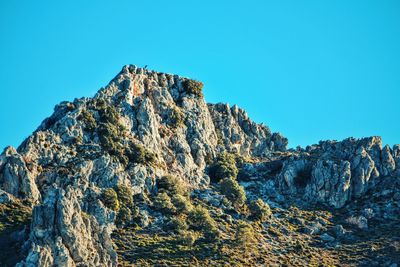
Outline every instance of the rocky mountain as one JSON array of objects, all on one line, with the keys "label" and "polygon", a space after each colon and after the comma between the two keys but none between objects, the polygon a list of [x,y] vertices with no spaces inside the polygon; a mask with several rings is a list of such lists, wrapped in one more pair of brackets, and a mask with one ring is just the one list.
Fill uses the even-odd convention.
[{"label": "rocky mountain", "polygon": [[287,149],[288,140],[279,133],[272,133],[267,126],[253,122],[243,109],[225,104],[206,104],[202,92],[203,83],[176,75],[161,73],[128,65],[104,88],[92,98],[82,98],[60,103],[49,118],[45,119],[38,129],[17,148],[7,147],[0,157],[0,242],[2,249],[0,260],[4,266],[170,266],[267,266],[343,265],[394,266],[400,262],[400,146],[383,146],[380,137],[326,141],[305,148]]}]

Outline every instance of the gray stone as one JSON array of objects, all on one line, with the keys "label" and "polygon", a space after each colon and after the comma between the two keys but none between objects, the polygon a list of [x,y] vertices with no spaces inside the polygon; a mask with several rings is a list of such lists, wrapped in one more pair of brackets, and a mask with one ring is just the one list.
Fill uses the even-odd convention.
[{"label": "gray stone", "polygon": [[[0,203],[10,203],[17,199],[29,200],[33,204],[32,225],[27,244],[31,244],[27,258],[16,266],[117,266],[117,256],[112,244],[110,235],[115,226],[116,212],[104,206],[101,200],[103,190],[122,184],[130,186],[134,194],[146,202],[147,195],[157,192],[157,180],[166,174],[174,175],[181,182],[192,189],[200,189],[193,194],[216,208],[231,209],[222,204],[223,197],[214,190],[203,190],[209,186],[207,166],[217,154],[226,151],[238,154],[249,162],[243,164],[238,180],[245,186],[249,199],[261,198],[277,209],[289,205],[292,200],[299,204],[313,205],[320,204],[340,208],[363,196],[371,189],[390,179],[397,179],[400,174],[400,146],[383,147],[379,136],[360,139],[350,138],[340,141],[324,141],[306,148],[286,150],[288,140],[279,133],[273,133],[267,126],[253,122],[244,110],[227,104],[206,104],[203,97],[188,93],[184,86],[187,78],[147,70],[128,64],[112,81],[92,98],[77,99],[72,102],[63,102],[56,106],[52,115],[43,121],[36,131],[16,149],[9,147],[0,155]],[[96,104],[113,107],[118,115],[111,124],[127,130],[117,134],[123,148],[132,143],[140,145],[150,154],[155,155],[153,164],[134,163],[126,165],[101,141],[102,137],[98,130],[89,130],[83,112],[90,110],[98,129],[103,119]],[[141,227],[155,227],[164,223],[163,216],[155,216],[146,204],[141,204],[139,214]],[[349,218],[348,222],[363,229],[367,229],[370,213],[365,213],[361,216]],[[313,224],[304,227],[305,232],[314,236],[327,228],[315,219]],[[385,218],[395,218],[397,210],[395,204],[385,206],[383,213]],[[336,226],[334,231],[336,238],[344,234],[344,227]],[[388,189],[386,196],[383,190],[379,191],[379,196],[390,197],[395,191]],[[182,119],[175,126],[172,117],[175,111]],[[229,223],[241,218],[241,214],[234,214],[235,218],[225,217]],[[325,233],[320,236],[329,243],[332,237]],[[308,223],[299,220],[298,224],[303,226]]]},{"label": "gray stone", "polygon": [[320,239],[325,242],[332,242],[336,239],[335,238],[326,233],[322,233],[324,234],[321,234]]},{"label": "gray stone", "polygon": [[346,232],[342,225],[335,225],[332,229],[333,232],[336,237],[339,238],[343,237],[346,233]]}]

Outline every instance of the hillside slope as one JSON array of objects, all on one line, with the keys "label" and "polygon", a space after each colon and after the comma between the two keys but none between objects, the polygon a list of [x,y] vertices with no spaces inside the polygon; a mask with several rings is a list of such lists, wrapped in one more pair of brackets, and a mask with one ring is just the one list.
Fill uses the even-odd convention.
[{"label": "hillside slope", "polygon": [[206,104],[202,92],[202,83],[187,78],[146,70],[129,64],[92,98],[83,98],[57,105],[53,113],[16,149],[8,146],[0,156],[0,204],[3,211],[0,228],[0,242],[8,242],[7,248],[1,252],[0,259],[7,266],[111,266],[135,264],[139,266],[238,265],[367,265],[392,266],[400,261],[400,146],[383,146],[380,137],[321,142],[303,149],[287,150],[287,139],[278,133],[272,133],[268,127],[251,121],[244,110],[224,104]]}]

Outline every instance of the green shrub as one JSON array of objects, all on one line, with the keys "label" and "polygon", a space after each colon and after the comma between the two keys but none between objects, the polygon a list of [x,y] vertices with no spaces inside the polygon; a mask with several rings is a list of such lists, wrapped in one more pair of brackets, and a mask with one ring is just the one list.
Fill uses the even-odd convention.
[{"label": "green shrub", "polygon": [[184,123],[184,116],[182,111],[178,108],[172,108],[169,115],[169,126],[173,128],[177,128],[183,125]]},{"label": "green shrub", "polygon": [[134,163],[143,164],[151,164],[155,163],[156,159],[155,155],[144,148],[142,145],[131,142],[125,149],[125,152],[130,161]]},{"label": "green shrub", "polygon": [[121,139],[119,130],[114,124],[110,123],[100,123],[98,131],[98,133],[101,145],[110,155],[116,157],[122,164],[126,166],[128,163],[128,158],[125,154],[124,148],[122,144],[120,143],[120,139]]},{"label": "green shrub", "polygon": [[80,135],[75,137],[74,138],[72,142],[77,145],[78,145],[83,143],[83,137]]},{"label": "green shrub", "polygon": [[199,81],[188,79],[184,81],[183,85],[185,90],[188,94],[192,94],[197,96],[201,96],[203,95],[202,93],[203,83]]},{"label": "green shrub", "polygon": [[270,208],[269,205],[262,200],[261,199],[257,199],[250,202],[249,208],[251,213],[252,218],[256,219],[257,220],[265,220],[271,217],[272,213]]},{"label": "green shrub", "polygon": [[255,236],[253,227],[248,223],[244,221],[239,221],[236,231],[234,241],[235,245],[245,249],[251,246],[255,241]]},{"label": "green shrub", "polygon": [[130,162],[142,164],[151,164],[155,163],[156,159],[155,155],[147,150],[141,145],[132,142],[128,145],[123,145],[123,141],[122,137],[123,133],[117,126],[109,122],[105,123],[100,123],[98,131],[100,142],[102,146],[110,155],[115,156],[125,167]]},{"label": "green shrub", "polygon": [[176,209],[177,214],[182,213],[188,213],[193,207],[189,199],[181,195],[175,195],[173,196],[172,197],[172,202]]},{"label": "green shrub", "polygon": [[117,126],[121,126],[120,125],[119,121],[120,117],[117,111],[114,106],[109,105],[104,108],[100,109],[99,110],[100,117],[103,122],[111,123]]},{"label": "green shrub", "polygon": [[121,162],[124,166],[128,166],[129,159],[127,155],[126,156],[125,146],[123,143],[123,138],[126,130],[119,122],[120,117],[114,106],[108,105],[104,100],[98,99],[95,103],[95,108],[99,111],[101,121],[98,126],[97,133],[99,137],[101,146],[112,156]]},{"label": "green shrub", "polygon": [[92,112],[85,109],[85,110],[82,111],[79,117],[79,118],[84,124],[85,129],[91,132],[93,132],[96,128],[97,124]]},{"label": "green shrub", "polygon": [[210,215],[207,209],[199,205],[198,205],[189,212],[188,220],[189,220],[190,227],[194,230],[200,231],[206,234],[218,235],[218,231],[216,226],[216,222],[214,220]]},{"label": "green shrub", "polygon": [[209,175],[212,182],[218,182],[223,179],[225,178],[236,179],[238,172],[234,155],[224,152],[217,156],[217,157],[214,162],[210,167],[209,171]]},{"label": "green shrub", "polygon": [[176,211],[176,209],[173,204],[169,195],[164,192],[160,192],[162,193],[158,193],[156,197],[154,198],[153,205],[155,209],[164,213],[171,214],[175,213]]},{"label": "green shrub", "polygon": [[242,186],[241,187],[237,181],[230,178],[224,178],[220,183],[220,187],[221,193],[227,197],[235,206],[243,206],[246,200],[246,195],[244,190]]},{"label": "green shrub", "polygon": [[118,211],[120,207],[120,205],[118,199],[117,194],[114,189],[110,188],[109,188],[103,191],[102,198],[101,200],[106,207],[111,209],[115,211]]},{"label": "green shrub", "polygon": [[174,232],[180,233],[184,231],[188,230],[188,226],[186,221],[185,221],[183,217],[175,217],[171,218],[167,225],[168,229],[171,230],[176,231]]},{"label": "green shrub", "polygon": [[197,239],[197,235],[194,232],[190,231],[183,231],[180,233],[180,237],[179,239],[181,244],[187,246],[191,247],[195,243]]},{"label": "green shrub", "polygon": [[107,102],[103,99],[96,99],[93,104],[94,108],[98,110],[102,110],[106,108],[107,106]]},{"label": "green shrub", "polygon": [[132,214],[131,210],[127,207],[125,206],[121,206],[117,215],[117,217],[116,222],[119,227],[121,227],[125,225],[131,221],[132,219]]},{"label": "green shrub", "polygon": [[127,145],[123,138],[126,134],[126,130],[120,122],[120,117],[118,112],[114,106],[110,105],[105,101],[101,99],[97,99],[94,104],[94,108],[98,111],[101,121],[97,129],[97,133],[99,137],[101,145],[109,154],[117,159],[125,166],[127,166],[129,162],[144,164],[153,164],[156,160],[156,156],[152,153],[148,151],[142,146],[131,141]]},{"label": "green shrub", "polygon": [[133,205],[133,192],[131,188],[131,187],[124,185],[117,185],[115,189],[116,193],[117,193],[118,199],[121,205],[123,205],[127,207],[132,207]]},{"label": "green shrub", "polygon": [[157,186],[160,191],[164,191],[168,193],[170,196],[181,195],[185,195],[187,194],[187,190],[182,181],[176,177],[175,176],[167,175],[168,176],[164,176],[157,180]]}]

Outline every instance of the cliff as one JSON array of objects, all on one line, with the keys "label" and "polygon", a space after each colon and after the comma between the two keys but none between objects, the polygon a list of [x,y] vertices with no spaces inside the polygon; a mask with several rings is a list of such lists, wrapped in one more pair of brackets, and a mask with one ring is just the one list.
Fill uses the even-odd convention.
[{"label": "cliff", "polygon": [[[160,231],[174,218],[187,220],[189,232],[207,237],[194,222],[192,209],[209,205],[210,219],[218,221],[212,210],[216,209],[232,229],[243,221],[254,222],[254,206],[257,199],[271,207],[274,215],[260,218],[261,227],[266,227],[278,219],[280,212],[289,211],[295,206],[303,210],[321,207],[341,218],[344,209],[355,211],[345,218],[354,225],[383,217],[394,224],[399,221],[400,181],[400,146],[383,146],[380,137],[357,139],[351,138],[341,141],[324,141],[303,149],[287,150],[288,140],[279,133],[272,133],[267,126],[253,122],[243,109],[225,104],[206,104],[202,92],[203,83],[175,75],[161,73],[128,65],[118,75],[92,98],[76,99],[72,102],[63,102],[56,106],[53,114],[42,123],[35,132],[16,149],[8,146],[0,156],[0,202],[5,208],[17,204],[26,208],[31,220],[22,221],[18,230],[18,266],[117,266],[118,262],[135,262],[139,256],[128,257],[125,250],[121,249],[121,234],[134,225],[153,234]],[[213,228],[222,241],[232,230],[222,229],[219,224]],[[312,236],[314,227],[304,224],[298,229],[305,235]],[[329,231],[335,226],[332,221],[318,228],[318,232]],[[399,252],[396,246],[394,256],[387,259],[390,264],[396,261]],[[366,209],[372,209],[373,216],[356,215]],[[177,208],[185,202],[195,204],[196,208]],[[261,240],[263,230],[259,230],[259,247],[269,243]],[[177,190],[183,186],[185,194]],[[131,238],[143,236],[139,232]],[[385,199],[384,203],[372,199]],[[285,240],[280,246],[288,246]],[[208,264],[218,265],[217,261]],[[133,244],[133,240],[124,242]]]}]

